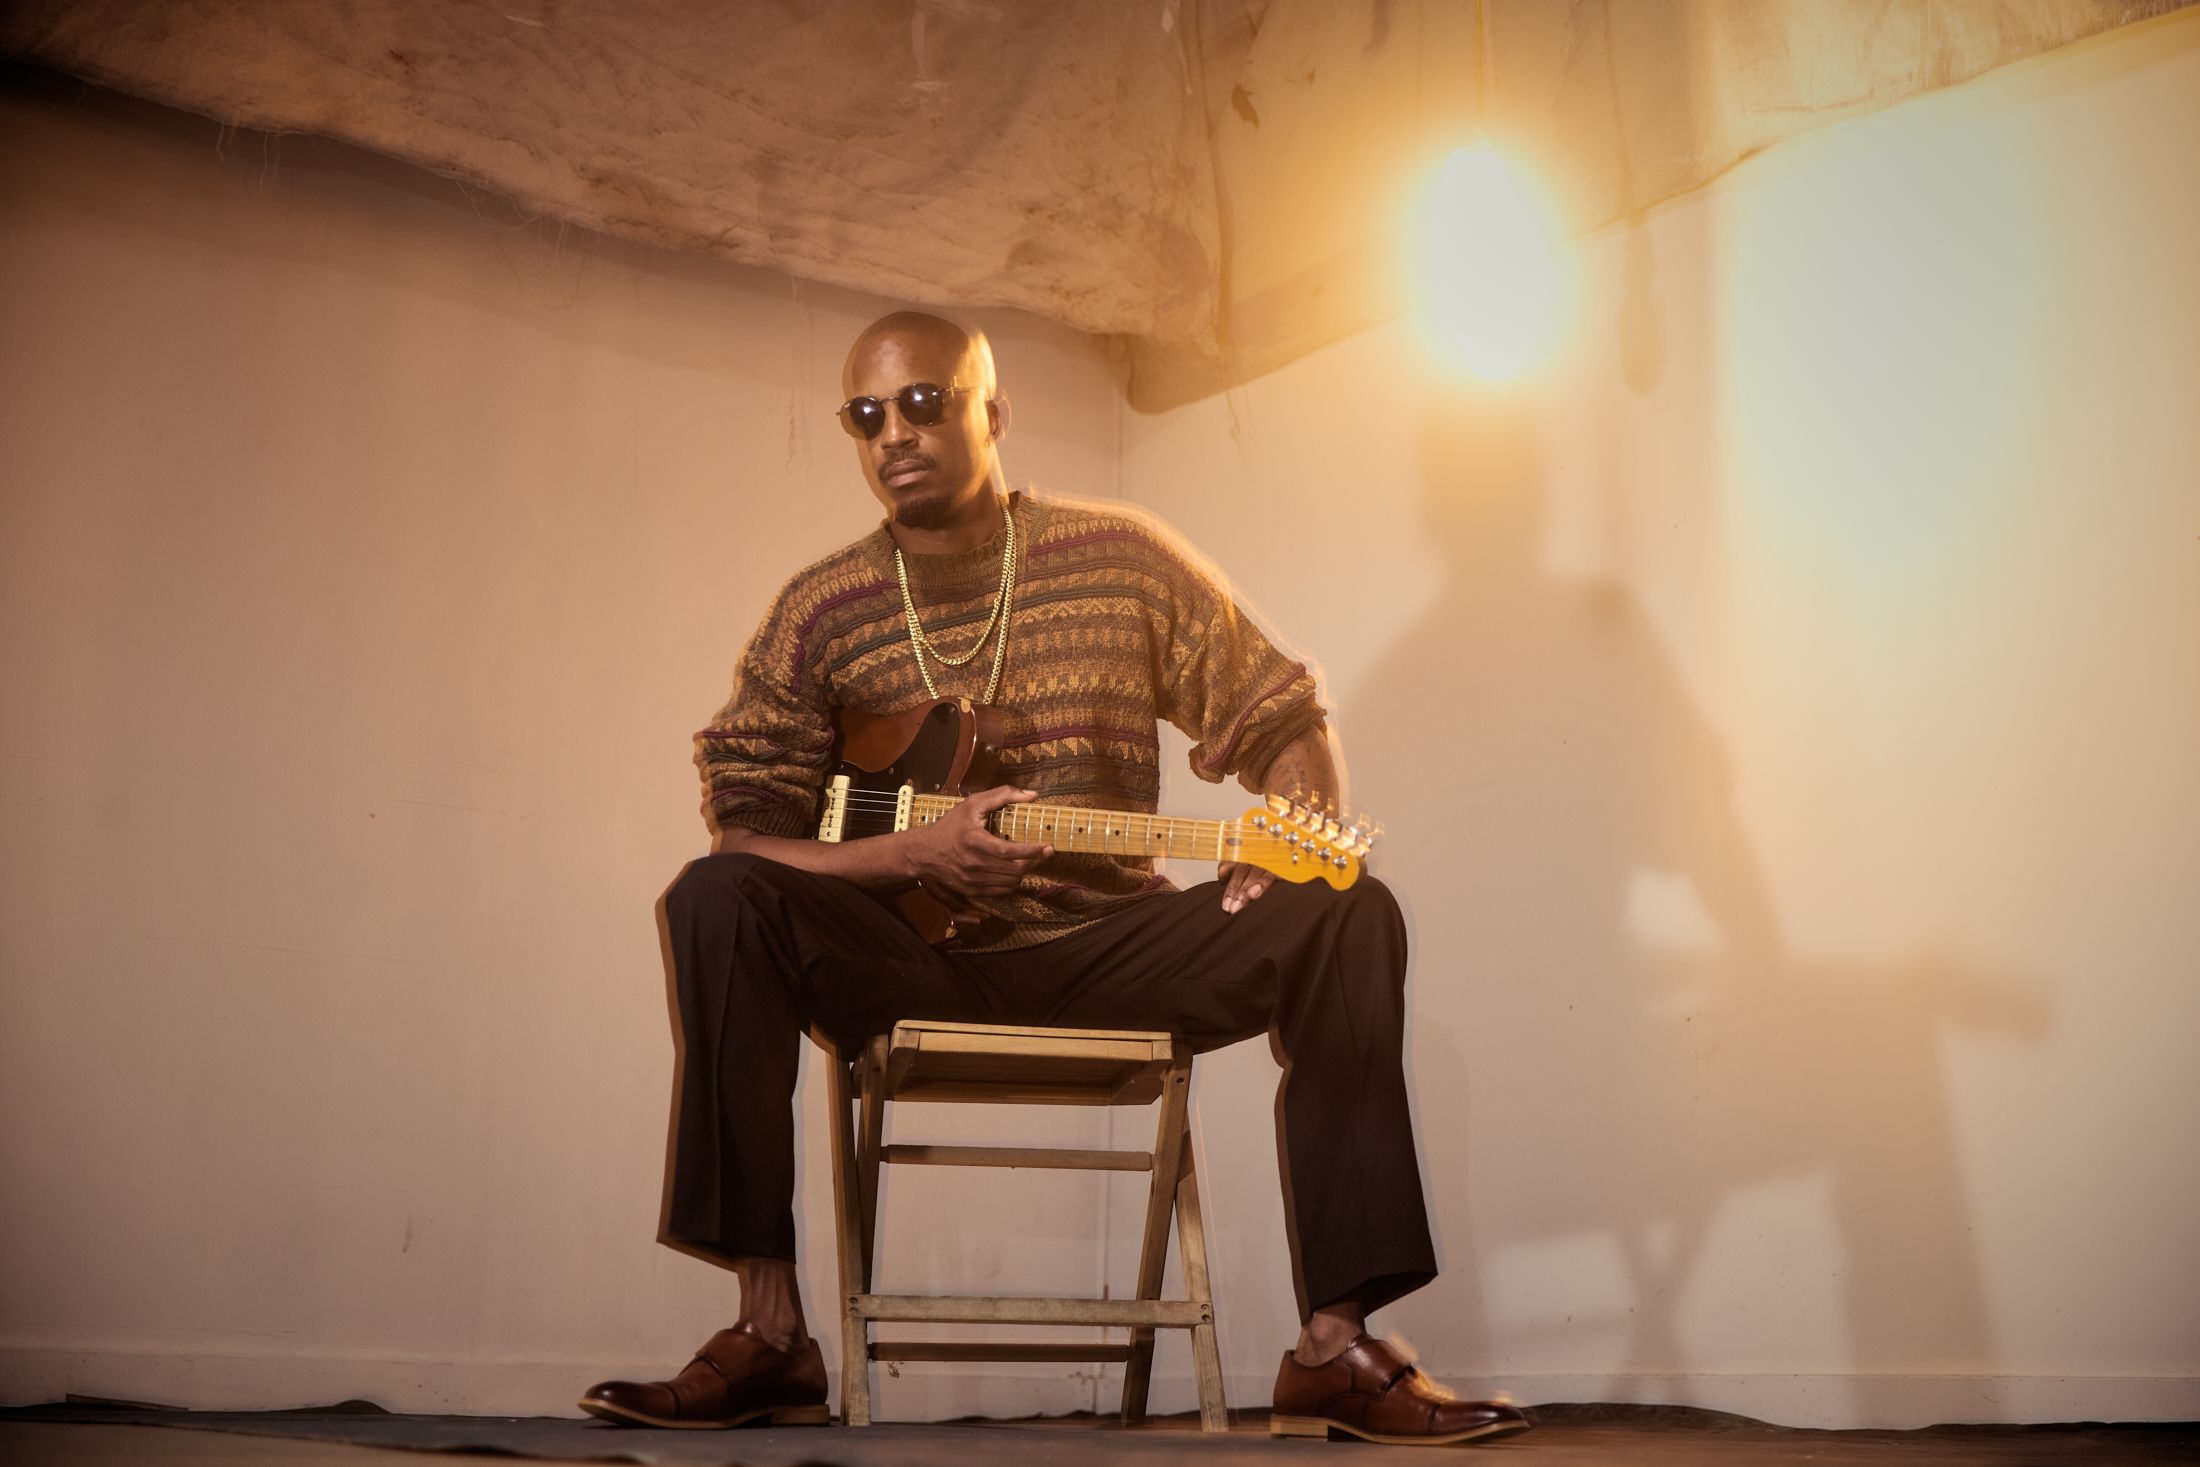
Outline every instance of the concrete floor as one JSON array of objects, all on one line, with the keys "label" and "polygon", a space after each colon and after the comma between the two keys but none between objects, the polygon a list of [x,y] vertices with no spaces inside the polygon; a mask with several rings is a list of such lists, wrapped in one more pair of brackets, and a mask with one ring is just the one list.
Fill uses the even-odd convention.
[{"label": "concrete floor", "polygon": [[[1032,1462],[1077,1467],[1192,1461],[1370,1467],[1381,1461],[1428,1461],[1422,1450],[1269,1438],[1262,1418],[1251,1414],[1227,1437],[1204,1437],[1188,1422],[1170,1420],[1130,1433],[1092,1421],[883,1425],[859,1431],[823,1429],[719,1433],[624,1430],[563,1418],[259,1417],[153,1425],[37,1419],[38,1412],[9,1412],[0,1418],[0,1462],[10,1467],[99,1467],[122,1463],[187,1467],[419,1467],[423,1449],[573,1460],[759,1467],[934,1467],[1010,1467]],[[1886,1463],[1912,1467],[2036,1467],[2064,1463],[2200,1463],[2200,1425],[1943,1428],[1909,1432],[1793,1430],[1706,1412],[1604,1411],[1560,1407],[1534,1432],[1460,1449],[1517,1467],[1605,1467],[1625,1463]]]}]

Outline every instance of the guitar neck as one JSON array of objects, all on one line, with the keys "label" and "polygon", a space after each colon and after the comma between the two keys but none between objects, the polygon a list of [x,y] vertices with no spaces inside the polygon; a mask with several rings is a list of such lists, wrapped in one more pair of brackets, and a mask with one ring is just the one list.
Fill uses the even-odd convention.
[{"label": "guitar neck", "polygon": [[[1051,846],[1058,851],[1219,861],[1225,859],[1225,844],[1239,822],[1068,807],[1034,802],[1003,805],[988,818],[987,827],[1006,840]],[[962,802],[958,798],[921,794],[912,801],[912,824],[932,824]]]}]

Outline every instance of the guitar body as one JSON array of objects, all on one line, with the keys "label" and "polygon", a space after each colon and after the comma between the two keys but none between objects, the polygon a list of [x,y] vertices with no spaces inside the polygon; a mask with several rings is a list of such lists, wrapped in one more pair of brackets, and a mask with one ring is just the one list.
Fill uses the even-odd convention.
[{"label": "guitar body", "polygon": [[[902,791],[960,797],[992,786],[997,777],[998,755],[1006,724],[999,709],[945,697],[895,715],[877,715],[847,708],[840,715],[838,763],[832,774],[849,779],[848,812],[834,838],[845,840],[890,833],[898,828],[894,813]],[[919,886],[887,899],[927,942],[936,945],[954,936],[956,918]]]},{"label": "guitar body", "polygon": [[[824,841],[860,840],[942,820],[965,796],[997,784],[999,751],[1006,729],[1001,710],[945,697],[889,717],[844,709],[840,715],[836,765],[821,794],[816,835]],[[1293,883],[1320,880],[1341,891],[1356,879],[1375,832],[1304,802],[1269,795],[1266,804],[1231,822],[1029,802],[1005,806],[988,816],[988,828],[1008,839],[1071,851],[1139,858],[1170,857],[1251,864]],[[956,935],[956,917],[919,885],[886,899],[928,943],[939,944]]]}]

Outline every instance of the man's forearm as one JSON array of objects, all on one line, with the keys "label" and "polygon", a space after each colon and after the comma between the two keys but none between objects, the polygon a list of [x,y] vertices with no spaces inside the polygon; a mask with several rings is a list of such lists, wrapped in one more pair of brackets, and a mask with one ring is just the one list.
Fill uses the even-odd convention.
[{"label": "man's forearm", "polygon": [[722,827],[713,835],[712,854],[746,853],[803,870],[838,877],[866,890],[889,893],[912,887],[918,875],[904,831],[852,841],[834,842],[766,835],[741,826]]},{"label": "man's forearm", "polygon": [[1341,793],[1339,778],[1325,731],[1318,727],[1303,734],[1279,751],[1255,777],[1241,776],[1240,783],[1255,793],[1280,795],[1288,798],[1311,801],[1327,809],[1336,810]]}]

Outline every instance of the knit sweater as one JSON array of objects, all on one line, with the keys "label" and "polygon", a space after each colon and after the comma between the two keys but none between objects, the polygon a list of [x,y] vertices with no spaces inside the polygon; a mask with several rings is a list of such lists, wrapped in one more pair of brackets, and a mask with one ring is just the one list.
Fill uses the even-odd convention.
[{"label": "knit sweater", "polygon": [[[1158,720],[1165,718],[1194,740],[1190,768],[1203,781],[1254,770],[1324,717],[1307,668],[1279,653],[1193,553],[1161,526],[1127,508],[1024,494],[1012,495],[1019,560],[1006,658],[996,699],[1006,718],[999,777],[1054,804],[1153,813],[1159,793]],[[836,710],[894,714],[929,700],[909,639],[891,537],[883,523],[873,533],[797,573],[777,594],[737,665],[731,699],[695,740],[707,820],[778,836],[814,834],[819,792],[832,769]],[[1059,852],[1027,874],[1014,894],[983,903],[988,917],[974,936],[956,939],[965,950],[996,950],[1045,941],[1173,886],[1145,857]],[[967,553],[903,557],[925,633],[951,654],[966,650],[985,625],[998,591],[1003,535]],[[960,669],[927,660],[939,694],[982,702],[995,651],[991,644]]]}]

